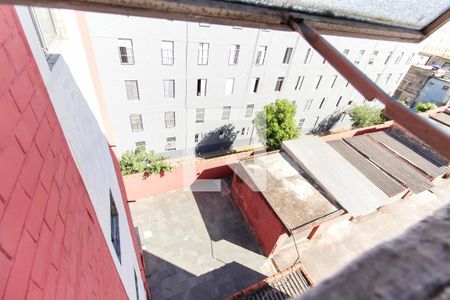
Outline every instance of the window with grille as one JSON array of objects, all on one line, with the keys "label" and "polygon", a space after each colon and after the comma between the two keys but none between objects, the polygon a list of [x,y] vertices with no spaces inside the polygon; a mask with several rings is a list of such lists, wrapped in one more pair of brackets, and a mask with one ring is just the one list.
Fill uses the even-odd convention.
[{"label": "window with grille", "polygon": [[263,65],[264,63],[267,50],[267,46],[259,46],[257,51],[256,60],[256,65]]},{"label": "window with grille", "polygon": [[246,110],[245,117],[247,118],[252,117],[253,114],[254,104],[249,104],[251,105],[247,105]]},{"label": "window with grille", "polygon": [[407,60],[405,64],[407,65],[410,64],[415,54],[413,53],[412,53]]},{"label": "window with grille", "polygon": [[379,53],[379,51],[378,50],[374,50],[372,53],[371,58],[370,56],[368,64],[371,65],[374,63],[376,57]]},{"label": "window with grille", "polygon": [[377,74],[375,80],[375,82],[376,84],[379,80],[381,76],[381,74]]},{"label": "window with grille", "polygon": [[146,144],[146,142],[144,141],[139,141],[135,143],[136,148],[143,147],[145,150]]},{"label": "window with grille", "polygon": [[342,99],[342,97],[341,95],[336,103],[336,107],[338,107]]},{"label": "window with grille", "polygon": [[344,121],[347,114],[345,111],[342,115],[341,120],[342,123]]},{"label": "window with grille", "polygon": [[282,86],[284,79],[284,77],[278,77],[277,80],[275,88],[275,91],[281,91]]},{"label": "window with grille", "polygon": [[395,64],[399,64],[404,55],[404,52],[401,52],[400,55],[399,55],[394,63]]},{"label": "window with grille", "polygon": [[207,79],[198,79],[197,82],[197,96],[206,96]]},{"label": "window with grille", "polygon": [[119,45],[119,52],[120,60],[121,64],[127,64],[131,65],[135,63],[134,56],[133,48],[133,44],[131,39],[118,39]]},{"label": "window with grille", "polygon": [[304,108],[304,110],[305,112],[310,110],[311,106],[313,102],[313,99],[308,99]]},{"label": "window with grille", "polygon": [[142,117],[140,114],[134,114],[130,115],[130,121],[132,132],[136,132],[141,131],[143,130],[143,126]]},{"label": "window with grille", "polygon": [[304,63],[305,64],[309,64],[312,58],[312,49],[310,48],[309,47],[305,56]]},{"label": "window with grille", "polygon": [[294,48],[289,47],[287,48],[286,49],[285,54],[283,60],[283,64],[289,64],[290,62],[293,49]]},{"label": "window with grille", "polygon": [[175,80],[165,80],[163,81],[164,85],[164,97],[167,98],[175,98]]},{"label": "window with grille", "polygon": [[137,80],[125,80],[125,84],[127,97],[128,100],[139,100],[139,93],[138,84]]},{"label": "window with grille", "polygon": [[196,123],[204,123],[205,109],[206,108],[197,108],[196,111]]},{"label": "window with grille", "polygon": [[176,150],[176,137],[167,137],[166,140],[166,151],[171,151]]},{"label": "window with grille", "polygon": [[170,112],[165,112],[165,127],[167,128],[171,128],[175,127],[176,124],[175,119],[175,112],[173,111],[168,111]]},{"label": "window with grille", "polygon": [[161,51],[162,65],[173,65],[174,63],[174,42],[172,41],[162,41],[161,44]]},{"label": "window with grille", "polygon": [[260,80],[260,78],[258,77],[256,77],[252,79],[251,92],[252,93],[257,93]]},{"label": "window with grille", "polygon": [[320,108],[321,110],[326,103],[326,98],[324,97],[321,102],[319,106],[319,110]]},{"label": "window with grille", "polygon": [[323,76],[322,75],[318,75],[317,77],[316,75],[316,82],[315,89],[317,90],[319,87]]},{"label": "window with grille", "polygon": [[385,84],[388,84],[389,81],[392,76],[392,73],[388,73],[386,76],[386,79]]},{"label": "window with grille", "polygon": [[223,106],[222,119],[223,120],[229,120],[230,118],[231,106]]},{"label": "window with grille", "polygon": [[388,64],[392,56],[393,52],[394,51],[390,51],[389,50],[388,55],[384,63],[385,65]]},{"label": "window with grille", "polygon": [[296,83],[295,88],[295,90],[299,91],[301,88],[303,84],[305,76],[299,76]]},{"label": "window with grille", "polygon": [[332,84],[331,84],[330,88],[333,88],[335,84],[338,77],[337,75],[334,75],[332,80]]},{"label": "window with grille", "polygon": [[232,95],[233,93],[235,79],[233,78],[227,78],[226,80],[225,91],[225,95]]},{"label": "window with grille", "polygon": [[301,119],[300,119],[297,125],[297,129],[302,129],[303,125],[305,121],[305,119],[303,118]]},{"label": "window with grille", "polygon": [[350,50],[348,49],[344,49],[343,51],[343,55],[346,56],[348,56]]},{"label": "window with grille", "polygon": [[237,44],[230,46],[229,59],[228,64],[231,65],[237,65],[238,63],[240,47],[240,45],[235,45]]},{"label": "window with grille", "polygon": [[209,52],[209,43],[199,43],[198,50],[198,65],[206,65],[208,64]]},{"label": "window with grille", "polygon": [[365,50],[360,50],[358,56],[355,60],[354,62],[357,66],[359,64],[365,52]]},{"label": "window with grille", "polygon": [[317,126],[319,121],[319,117],[316,117],[314,123],[313,128],[317,128],[315,127]]},{"label": "window with grille", "polygon": [[111,241],[119,261],[121,261],[121,253],[120,238],[119,221],[119,217],[117,209],[111,190],[109,190],[110,202],[110,214],[111,236]]}]

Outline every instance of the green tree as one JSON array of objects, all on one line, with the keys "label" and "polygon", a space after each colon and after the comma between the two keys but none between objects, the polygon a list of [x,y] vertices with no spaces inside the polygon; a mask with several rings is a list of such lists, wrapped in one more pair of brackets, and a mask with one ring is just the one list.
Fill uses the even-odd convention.
[{"label": "green tree", "polygon": [[163,172],[172,170],[172,166],[165,161],[166,157],[160,155],[156,155],[154,151],[146,152],[143,146],[130,151],[126,151],[122,156],[120,162],[120,166],[122,175],[127,175],[144,172],[146,175],[153,174],[159,174]]},{"label": "green tree", "polygon": [[350,108],[348,112],[353,122],[352,125],[353,128],[359,128],[366,127],[383,123],[388,120],[384,115],[381,108],[379,108],[365,104],[361,105],[356,105]]},{"label": "green tree", "polygon": [[438,107],[433,103],[418,103],[414,108],[415,111],[418,112],[425,112],[429,110],[435,109]]},{"label": "green tree", "polygon": [[298,131],[296,127],[295,121],[296,105],[286,99],[278,100],[274,101],[276,102],[264,106],[264,110],[258,113],[253,121],[256,127],[258,135],[262,143],[266,146],[273,149],[279,149],[283,141],[292,139],[298,137]]}]

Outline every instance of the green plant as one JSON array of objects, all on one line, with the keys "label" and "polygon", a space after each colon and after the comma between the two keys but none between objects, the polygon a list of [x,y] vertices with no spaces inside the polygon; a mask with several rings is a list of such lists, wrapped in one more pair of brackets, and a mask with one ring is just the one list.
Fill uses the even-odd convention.
[{"label": "green plant", "polygon": [[414,108],[415,111],[418,112],[425,112],[429,110],[435,109],[438,107],[433,103],[418,103]]},{"label": "green plant", "polygon": [[165,161],[166,157],[160,155],[156,155],[154,151],[146,152],[143,146],[130,151],[126,151],[122,156],[120,162],[120,166],[122,175],[127,175],[145,172],[146,175],[153,174],[159,174],[163,172],[172,170],[172,166]]},{"label": "green plant", "polygon": [[278,100],[274,101],[276,102],[264,106],[264,110],[258,113],[253,121],[256,127],[258,135],[262,143],[266,146],[273,149],[279,149],[283,141],[292,139],[298,137],[298,130],[296,127],[295,121],[296,105],[286,99]]},{"label": "green plant", "polygon": [[364,104],[362,105],[356,105],[350,108],[348,112],[353,122],[352,125],[353,128],[360,128],[379,124],[383,123],[388,120],[384,115],[381,108],[374,107],[369,105]]}]

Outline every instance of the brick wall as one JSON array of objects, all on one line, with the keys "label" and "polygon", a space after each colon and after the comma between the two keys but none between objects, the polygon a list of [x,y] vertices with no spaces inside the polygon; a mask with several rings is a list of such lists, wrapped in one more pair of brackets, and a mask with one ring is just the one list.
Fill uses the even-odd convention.
[{"label": "brick wall", "polygon": [[0,298],[7,299],[126,299],[127,297],[100,228],[95,212],[69,149],[44,85],[25,38],[13,7],[0,6],[0,202]]}]

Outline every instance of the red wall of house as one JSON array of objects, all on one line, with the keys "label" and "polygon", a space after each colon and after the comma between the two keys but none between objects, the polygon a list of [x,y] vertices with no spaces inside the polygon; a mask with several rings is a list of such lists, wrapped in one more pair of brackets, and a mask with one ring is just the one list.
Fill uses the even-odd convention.
[{"label": "red wall of house", "polygon": [[126,293],[117,272],[85,187],[71,154],[61,128],[13,7],[0,5],[0,202],[0,299],[127,299]]},{"label": "red wall of house", "polygon": [[237,204],[239,206],[247,221],[253,229],[265,255],[268,256],[274,249],[280,236],[284,233],[289,233],[285,227],[281,222],[267,202],[263,195],[259,192],[253,191],[244,181],[240,180],[238,175],[235,174],[232,181],[231,192],[233,198]]}]

